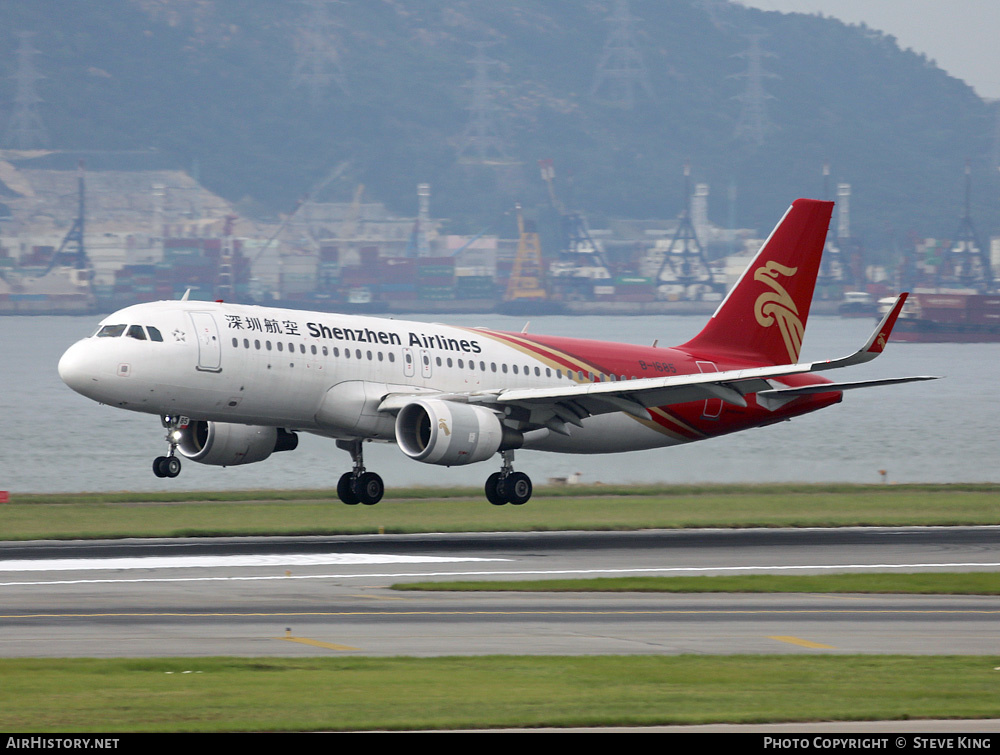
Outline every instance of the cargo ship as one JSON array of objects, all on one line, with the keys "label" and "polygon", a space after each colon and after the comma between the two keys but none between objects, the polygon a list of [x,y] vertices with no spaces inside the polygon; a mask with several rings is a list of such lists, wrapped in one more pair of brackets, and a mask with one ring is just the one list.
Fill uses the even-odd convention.
[{"label": "cargo ship", "polygon": [[[967,343],[1000,342],[1000,294],[983,294],[973,290],[921,289],[917,288],[911,294],[893,332],[893,341],[924,343]],[[886,311],[893,301],[892,297],[879,300],[879,318]]]}]

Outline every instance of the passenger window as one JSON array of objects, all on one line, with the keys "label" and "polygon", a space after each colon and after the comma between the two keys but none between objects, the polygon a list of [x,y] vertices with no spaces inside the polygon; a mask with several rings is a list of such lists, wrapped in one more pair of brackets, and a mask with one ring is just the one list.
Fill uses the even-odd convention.
[{"label": "passenger window", "polygon": [[159,342],[163,342],[163,338],[161,332],[156,328],[152,326],[147,326],[147,330],[151,341]]},{"label": "passenger window", "polygon": [[126,335],[137,340],[146,340],[146,335],[142,327],[138,325],[130,325],[126,334]]},{"label": "passenger window", "polygon": [[96,335],[99,337],[120,337],[124,332],[127,325],[121,324],[117,324],[115,325],[107,325],[101,328]]}]

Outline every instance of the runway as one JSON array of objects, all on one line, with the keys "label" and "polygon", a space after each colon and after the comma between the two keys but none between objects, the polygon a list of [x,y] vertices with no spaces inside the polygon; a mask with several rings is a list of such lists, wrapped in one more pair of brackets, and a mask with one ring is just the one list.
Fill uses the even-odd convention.
[{"label": "runway", "polygon": [[421,580],[759,573],[805,574],[856,571],[1000,571],[1000,527],[963,527],[538,533],[72,542],[0,543],[0,657],[285,656],[339,655],[614,654],[845,653],[996,654],[1000,599],[996,596],[591,594],[419,593],[392,590],[392,584]]}]

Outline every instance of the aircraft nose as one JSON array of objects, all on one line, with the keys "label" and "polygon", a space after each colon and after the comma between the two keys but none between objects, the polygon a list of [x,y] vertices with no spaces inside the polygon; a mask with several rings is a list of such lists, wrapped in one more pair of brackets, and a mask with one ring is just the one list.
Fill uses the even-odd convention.
[{"label": "aircraft nose", "polygon": [[74,390],[85,395],[88,386],[93,386],[97,376],[91,367],[85,342],[78,342],[67,349],[60,359],[58,365],[58,374],[65,384]]}]

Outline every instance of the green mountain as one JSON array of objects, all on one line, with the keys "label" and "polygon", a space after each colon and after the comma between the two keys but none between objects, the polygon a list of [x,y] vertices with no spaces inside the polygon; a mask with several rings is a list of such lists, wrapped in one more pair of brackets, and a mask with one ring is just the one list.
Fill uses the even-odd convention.
[{"label": "green mountain", "polygon": [[[992,206],[998,187],[993,157],[996,110],[921,54],[899,48],[893,36],[819,16],[762,12],[720,0],[631,0],[631,24],[620,24],[622,3],[596,0],[345,0],[324,3],[317,0],[10,0],[0,4],[0,133],[16,107],[18,33],[32,31],[39,113],[51,148],[93,151],[92,168],[99,169],[107,151],[140,151],[136,161],[156,158],[197,172],[205,185],[249,210],[271,214],[289,210],[339,165],[338,177],[323,188],[323,198],[347,201],[357,185],[398,212],[415,213],[417,183],[432,184],[432,215],[451,218],[453,229],[474,232],[495,221],[518,200],[527,207],[548,202],[537,161],[554,159],[558,197],[599,224],[607,217],[673,217],[683,207],[684,163],[690,163],[692,181],[711,185],[709,215],[714,222],[768,230],[795,196],[833,197],[837,182],[852,184],[852,229],[873,252],[909,235],[946,237],[956,232],[962,211],[966,159],[972,167],[974,218],[984,236],[1000,226]],[[630,100],[612,87],[618,66],[605,44],[618,38],[634,85]],[[476,88],[477,54],[489,59]],[[831,165],[828,190],[821,173],[824,163]],[[755,61],[760,67],[757,79],[746,75]],[[760,53],[748,55],[756,37]]]}]

